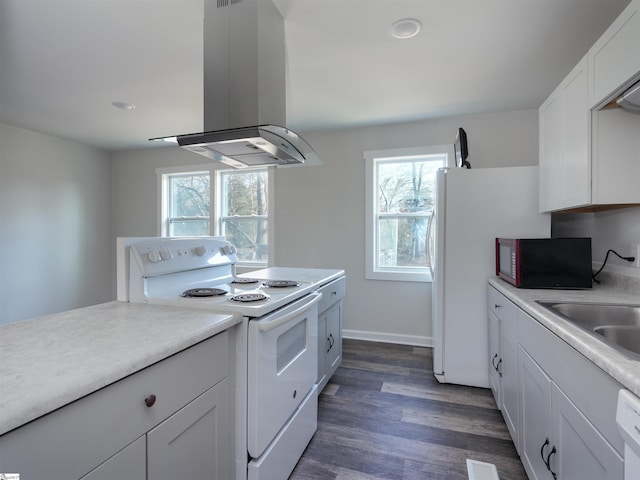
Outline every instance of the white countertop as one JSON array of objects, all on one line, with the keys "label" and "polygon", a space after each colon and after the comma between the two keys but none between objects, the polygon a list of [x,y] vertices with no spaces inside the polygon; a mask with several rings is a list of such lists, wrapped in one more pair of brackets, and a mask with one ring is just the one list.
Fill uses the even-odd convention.
[{"label": "white countertop", "polygon": [[215,314],[201,310],[119,302],[102,304],[6,325],[0,327],[0,434],[5,433],[157,362],[227,329],[239,323],[241,318],[223,314]]},{"label": "white countertop", "polygon": [[640,293],[626,290],[616,285],[595,285],[592,289],[580,290],[519,289],[496,277],[489,278],[489,284],[494,287],[523,310],[611,376],[626,388],[640,396],[640,360],[631,359],[564,318],[551,312],[535,301],[608,303],[621,304],[640,304]]},{"label": "white countertop", "polygon": [[293,280],[306,283],[317,284],[324,284],[341,277],[345,275],[344,270],[338,269],[320,269],[310,268],[288,267],[272,267],[264,269],[252,271],[238,276],[254,278],[261,280]]}]

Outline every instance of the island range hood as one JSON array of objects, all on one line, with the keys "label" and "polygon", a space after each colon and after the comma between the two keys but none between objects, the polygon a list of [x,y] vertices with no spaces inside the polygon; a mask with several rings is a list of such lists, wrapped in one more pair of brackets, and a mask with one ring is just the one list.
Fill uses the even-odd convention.
[{"label": "island range hood", "polygon": [[617,105],[626,110],[633,113],[640,114],[640,81],[625,91],[616,101]]},{"label": "island range hood", "polygon": [[204,132],[173,136],[180,147],[236,168],[267,166],[309,165],[320,164],[319,158],[310,145],[300,136],[286,128],[286,50],[283,18],[272,0],[204,0]]}]

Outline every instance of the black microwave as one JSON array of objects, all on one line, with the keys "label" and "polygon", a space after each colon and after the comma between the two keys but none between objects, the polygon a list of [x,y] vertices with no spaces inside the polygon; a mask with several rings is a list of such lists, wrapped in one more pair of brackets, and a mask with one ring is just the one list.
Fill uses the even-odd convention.
[{"label": "black microwave", "polygon": [[570,289],[583,289],[592,287],[592,261],[591,238],[536,238],[518,239],[496,238],[496,275],[519,288],[547,288]]}]

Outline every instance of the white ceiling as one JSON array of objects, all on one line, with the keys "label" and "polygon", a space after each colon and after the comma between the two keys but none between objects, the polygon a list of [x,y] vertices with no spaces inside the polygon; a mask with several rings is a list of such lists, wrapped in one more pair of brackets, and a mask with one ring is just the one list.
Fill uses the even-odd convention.
[{"label": "white ceiling", "polygon": [[[631,0],[274,0],[285,18],[287,50],[287,124],[298,131],[389,123],[473,113],[537,108]],[[202,0],[0,0],[0,123],[6,123],[109,150],[148,146],[148,138],[203,130]],[[397,41],[388,34],[392,22],[409,16],[419,19],[424,27],[418,37]],[[110,105],[116,100],[135,104],[135,111],[122,111]]]}]

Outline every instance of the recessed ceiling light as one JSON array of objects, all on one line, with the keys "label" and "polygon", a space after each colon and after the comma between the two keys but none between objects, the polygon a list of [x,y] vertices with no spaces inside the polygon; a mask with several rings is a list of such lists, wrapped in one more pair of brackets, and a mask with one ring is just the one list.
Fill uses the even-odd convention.
[{"label": "recessed ceiling light", "polygon": [[111,105],[119,109],[126,110],[130,111],[135,109],[135,106],[126,102],[118,101],[114,101]]},{"label": "recessed ceiling light", "polygon": [[399,39],[406,39],[411,38],[415,36],[420,32],[421,28],[421,23],[418,19],[412,18],[405,18],[397,21],[393,23],[390,29],[390,32],[393,37]]}]

